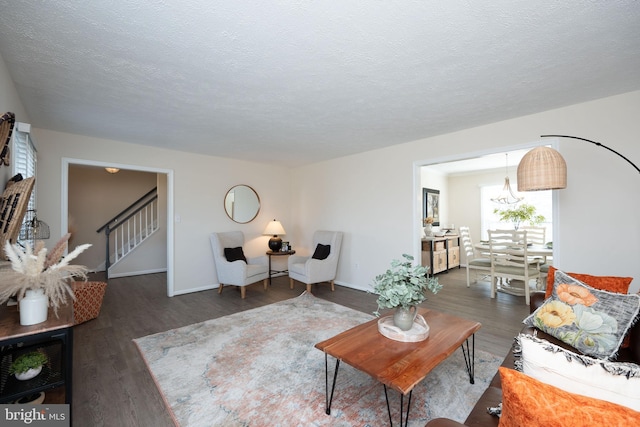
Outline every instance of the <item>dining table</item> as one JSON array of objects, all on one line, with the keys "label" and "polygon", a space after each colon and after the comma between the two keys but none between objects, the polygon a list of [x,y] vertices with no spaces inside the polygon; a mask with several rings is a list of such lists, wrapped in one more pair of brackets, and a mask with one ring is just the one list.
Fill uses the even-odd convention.
[{"label": "dining table", "polygon": [[[532,245],[527,246],[527,255],[534,257],[542,257],[544,262],[546,262],[546,257],[553,257],[553,248],[549,246],[545,245]],[[474,248],[478,250],[484,254],[490,254],[490,245],[488,241],[481,241],[481,242],[474,244]]]},{"label": "dining table", "polygon": [[[547,258],[552,258],[553,254],[553,248],[549,245],[536,245],[532,244],[527,246],[527,255],[531,257],[540,257],[541,259],[540,265],[547,263]],[[524,283],[520,280],[511,280],[507,282],[501,283],[497,290],[514,295],[520,296],[524,295]],[[481,241],[478,243],[474,244],[474,248],[481,252],[484,255],[489,256],[490,252],[490,245],[488,241]],[[544,288],[544,283],[538,281],[537,285],[538,289]]]}]

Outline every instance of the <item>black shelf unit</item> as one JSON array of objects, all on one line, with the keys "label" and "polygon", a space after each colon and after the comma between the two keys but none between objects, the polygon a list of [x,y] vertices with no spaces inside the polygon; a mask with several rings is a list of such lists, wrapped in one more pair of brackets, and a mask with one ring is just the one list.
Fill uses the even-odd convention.
[{"label": "black shelf unit", "polygon": [[[41,342],[31,342],[27,344],[23,342],[3,346],[0,350],[0,403],[11,403],[23,397],[60,387],[65,385],[65,365],[62,358],[65,341],[61,336],[57,339],[49,337],[49,339]],[[14,375],[9,373],[10,367],[13,361],[22,354],[32,351],[41,351],[48,356],[48,363],[44,365],[42,371],[34,378],[27,380],[17,380]]]},{"label": "black shelf unit", "polygon": [[[21,325],[17,306],[0,305],[0,404],[4,404],[14,402],[18,399],[45,391],[45,404],[68,404],[70,425],[72,422],[72,404],[73,329],[74,323],[73,304],[69,303],[58,308],[57,312],[53,308],[49,308],[48,316],[46,321],[32,325]],[[41,349],[48,355],[49,363],[43,367],[43,371],[37,376],[29,380],[20,381],[8,372],[12,363],[20,354],[37,349]]]}]

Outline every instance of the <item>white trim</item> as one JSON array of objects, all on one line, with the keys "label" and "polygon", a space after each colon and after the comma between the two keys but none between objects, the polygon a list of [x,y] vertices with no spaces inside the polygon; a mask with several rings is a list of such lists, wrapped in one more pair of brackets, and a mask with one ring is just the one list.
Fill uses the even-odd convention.
[{"label": "white trim", "polygon": [[108,276],[111,278],[125,277],[150,274],[161,273],[167,272],[167,268],[162,268],[158,269],[153,269],[134,272],[120,273],[121,274],[116,273],[112,273]]},{"label": "white trim", "polygon": [[[422,230],[420,226],[422,218],[417,213],[422,211],[422,199],[421,168],[430,165],[464,160],[494,154],[533,148],[540,146],[550,146],[559,151],[559,138],[542,138],[535,141],[511,146],[490,148],[473,152],[469,152],[432,159],[426,160],[417,160],[413,162],[413,184],[414,200],[411,220],[414,225],[413,237],[414,259],[419,263],[421,259],[421,240]],[[559,252],[559,240],[558,235],[560,227],[559,198],[558,190],[552,190],[553,206],[553,257],[555,266],[559,264],[559,260],[557,256]]]},{"label": "white trim", "polygon": [[68,230],[68,172],[70,164],[104,167],[116,167],[122,170],[131,170],[163,174],[167,175],[167,270],[167,296],[172,298],[175,294],[174,287],[174,179],[174,171],[170,169],[157,168],[142,166],[123,164],[118,164],[82,159],[67,158],[63,156],[62,160],[61,177],[61,230]]}]

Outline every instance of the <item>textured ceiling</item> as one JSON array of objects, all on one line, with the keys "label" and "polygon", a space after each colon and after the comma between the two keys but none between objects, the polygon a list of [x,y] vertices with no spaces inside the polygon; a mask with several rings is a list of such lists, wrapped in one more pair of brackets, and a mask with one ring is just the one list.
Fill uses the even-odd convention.
[{"label": "textured ceiling", "polygon": [[640,89],[640,1],[581,1],[501,0],[487,1],[399,0],[377,1],[333,0],[228,1],[212,0],[154,0],[82,1],[0,0],[0,50],[34,127],[233,158],[295,166],[369,150],[612,95]]}]

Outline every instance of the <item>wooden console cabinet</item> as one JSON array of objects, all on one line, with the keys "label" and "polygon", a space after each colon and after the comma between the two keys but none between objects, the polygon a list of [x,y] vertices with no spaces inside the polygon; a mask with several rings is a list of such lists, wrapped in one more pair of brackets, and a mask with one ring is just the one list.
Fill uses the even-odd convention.
[{"label": "wooden console cabinet", "polygon": [[455,267],[460,267],[460,244],[458,235],[449,235],[442,237],[422,238],[422,265],[429,268],[429,273],[432,274],[443,272]]}]

